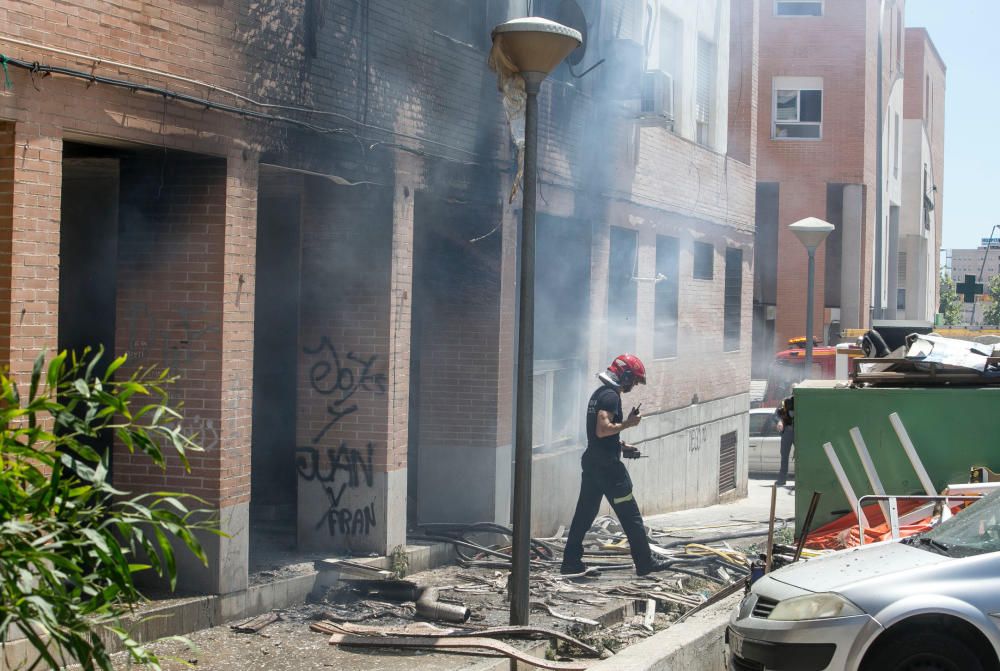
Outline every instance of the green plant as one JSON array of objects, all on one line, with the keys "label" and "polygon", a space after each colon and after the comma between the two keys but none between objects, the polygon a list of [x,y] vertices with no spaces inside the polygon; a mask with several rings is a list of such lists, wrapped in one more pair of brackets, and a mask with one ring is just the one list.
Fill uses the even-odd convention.
[{"label": "green plant", "polygon": [[940,280],[940,298],[939,311],[942,316],[942,321],[944,325],[953,326],[960,323],[962,315],[961,301],[956,291],[954,280],[950,277],[945,275],[941,275]]},{"label": "green plant", "polygon": [[217,531],[215,520],[204,510],[191,510],[187,504],[200,499],[167,492],[133,494],[115,489],[109,481],[109,455],[91,447],[107,431],[130,453],[141,452],[162,470],[166,465],[165,452],[175,454],[189,471],[186,453],[201,449],[181,429],[181,415],[168,405],[167,386],[173,382],[166,372],[142,368],[120,382],[113,375],[125,363],[125,356],[113,360],[101,374],[95,373],[102,351],[91,356],[88,348],[79,358],[61,352],[46,367],[43,354],[36,358],[26,398],[8,373],[0,374],[0,641],[7,641],[16,625],[47,664],[56,668],[72,660],[87,670],[112,668],[104,637],[118,638],[134,660],[159,670],[158,659],[127,633],[121,619],[141,596],[133,581],[134,574],[148,569],[176,584],[176,564],[170,538],[176,538],[203,562],[207,561],[195,531]]},{"label": "green plant", "polygon": [[393,548],[390,557],[390,566],[393,578],[398,580],[406,577],[409,571],[409,560],[404,546],[398,545]]}]

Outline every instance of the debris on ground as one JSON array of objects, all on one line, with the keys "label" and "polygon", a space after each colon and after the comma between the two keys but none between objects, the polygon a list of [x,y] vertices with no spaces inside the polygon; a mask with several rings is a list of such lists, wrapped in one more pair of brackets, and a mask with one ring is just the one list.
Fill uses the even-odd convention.
[{"label": "debris on ground", "polygon": [[[653,550],[668,566],[667,570],[637,578],[623,529],[613,517],[599,518],[585,537],[584,560],[587,570],[575,576],[559,574],[566,540],[563,528],[553,538],[531,539],[530,607],[538,619],[536,627],[522,628],[505,626],[509,611],[508,582],[511,559],[511,529],[494,523],[426,526],[420,540],[452,543],[459,564],[418,574],[405,581],[382,574],[359,578],[361,564],[352,566],[324,596],[311,630],[330,635],[331,645],[432,650],[478,648],[481,653],[498,654],[546,669],[583,669],[586,663],[565,661],[606,657],[665,628],[686,615],[743,586],[753,558],[729,542],[734,539],[758,537],[767,532],[758,522],[735,522],[706,529],[647,530]],[[524,640],[544,638],[551,642],[545,660],[498,639]],[[338,562],[315,562],[319,570],[336,569]]]},{"label": "debris on ground", "polygon": [[256,634],[266,627],[282,619],[280,614],[272,611],[229,626],[236,633],[251,633]]}]

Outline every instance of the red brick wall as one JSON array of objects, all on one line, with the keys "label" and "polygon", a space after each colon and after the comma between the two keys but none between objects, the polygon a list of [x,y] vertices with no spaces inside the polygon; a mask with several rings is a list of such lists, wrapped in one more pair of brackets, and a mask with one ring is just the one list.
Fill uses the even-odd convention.
[{"label": "red brick wall", "polygon": [[[781,347],[790,337],[803,336],[805,316],[807,256],[804,247],[786,227],[800,219],[811,216],[826,218],[826,187],[827,183],[868,184],[864,216],[862,284],[859,288],[862,321],[867,319],[871,287],[874,198],[875,118],[867,112],[875,101],[876,32],[878,4],[860,0],[843,0],[824,3],[824,17],[775,17],[771,3],[762,3],[760,14],[760,57],[758,107],[758,181],[780,182],[778,262],[778,301],[775,346]],[[824,86],[822,140],[771,140],[773,116],[773,78],[780,76],[822,76]],[[817,251],[815,335],[823,336],[824,247]]]},{"label": "red brick wall", "polygon": [[420,415],[419,445],[433,445],[440,448],[455,447],[482,448],[496,446],[496,428],[500,310],[500,240],[494,235],[473,244],[469,242],[483,221],[493,221],[498,214],[480,210],[474,214],[471,206],[434,208],[431,212],[420,207],[427,200],[417,199],[415,234],[423,238],[416,247],[426,254],[416,262],[423,265],[420,277],[425,282],[414,289],[423,292],[420,319],[419,350],[412,353],[420,358],[421,384],[415,391]]},{"label": "red brick wall", "polygon": [[186,474],[175,459],[164,474],[142,455],[133,457],[120,445],[115,448],[115,485],[132,490],[166,489],[196,494],[215,504],[220,503],[220,436],[222,428],[222,344],[225,247],[226,167],[223,161],[190,157],[165,157],[161,167],[154,158],[135,165],[123,161],[121,190],[123,197],[120,228],[116,337],[116,351],[129,355],[128,370],[141,366],[169,367],[180,379],[171,389],[171,401],[182,402],[186,428],[198,432],[205,451],[189,455],[192,473]]},{"label": "red brick wall", "polygon": [[59,232],[62,169],[61,160],[62,143],[59,130],[40,121],[36,123],[15,122],[12,228],[10,251],[10,367],[18,379],[24,383],[38,354],[55,348],[57,341],[58,310]]},{"label": "red brick wall", "polygon": [[[322,502],[334,511],[348,510],[353,514],[369,511],[376,525],[375,535],[383,532],[386,511],[375,481],[398,458],[389,452],[388,392],[390,251],[392,194],[378,187],[337,187],[323,180],[307,179],[303,207],[298,386],[296,433],[300,509],[308,487],[323,487],[330,499]],[[369,536],[370,527],[364,526],[345,532],[333,517],[329,534],[335,544],[353,547],[354,536]],[[312,527],[314,520],[319,534],[330,512],[320,508],[300,511],[299,530]],[[300,543],[319,544],[300,535]],[[392,514],[404,514],[405,507]]]},{"label": "red brick wall", "polygon": [[220,499],[230,505],[248,502],[250,497],[250,450],[252,422],[252,388],[254,349],[254,319],[257,192],[258,165],[255,156],[244,157],[241,152],[229,157],[226,181],[225,223],[227,229],[224,253],[223,283],[222,350],[223,362],[219,457],[220,477]]}]

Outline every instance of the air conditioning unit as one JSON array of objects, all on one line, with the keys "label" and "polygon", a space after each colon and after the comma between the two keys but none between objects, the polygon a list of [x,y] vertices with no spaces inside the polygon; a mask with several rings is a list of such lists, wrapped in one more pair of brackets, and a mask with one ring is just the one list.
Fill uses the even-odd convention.
[{"label": "air conditioning unit", "polygon": [[674,84],[672,76],[668,73],[660,70],[651,70],[643,73],[641,91],[641,99],[640,112],[644,115],[652,115],[663,116],[672,122],[674,119]]}]

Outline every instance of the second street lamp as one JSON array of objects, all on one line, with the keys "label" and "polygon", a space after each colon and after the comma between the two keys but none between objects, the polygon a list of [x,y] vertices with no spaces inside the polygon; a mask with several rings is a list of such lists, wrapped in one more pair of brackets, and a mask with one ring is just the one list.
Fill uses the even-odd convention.
[{"label": "second street lamp", "polygon": [[534,279],[538,106],[537,97],[542,81],[566,57],[583,42],[579,32],[552,21],[535,16],[508,21],[495,27],[492,32],[494,50],[499,52],[502,66],[523,77],[526,93],[522,221],[519,261],[520,268],[516,400],[512,568],[510,584],[510,624],[527,625],[529,617],[529,594],[531,494],[533,383]]},{"label": "second street lamp", "polygon": [[805,246],[808,252],[808,280],[806,316],[806,328],[805,339],[806,351],[804,371],[807,380],[811,372],[813,353],[813,324],[815,272],[815,252],[818,247],[835,228],[832,224],[814,217],[810,217],[791,224],[789,228]]}]

